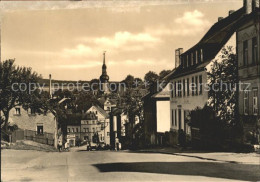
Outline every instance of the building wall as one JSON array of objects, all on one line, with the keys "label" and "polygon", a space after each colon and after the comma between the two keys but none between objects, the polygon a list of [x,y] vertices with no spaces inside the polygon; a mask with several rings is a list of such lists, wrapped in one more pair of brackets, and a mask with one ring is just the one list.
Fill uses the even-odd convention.
[{"label": "building wall", "polygon": [[[203,108],[206,103],[207,103],[208,99],[208,91],[204,88],[206,87],[202,86],[202,94],[194,95],[193,97],[191,89],[189,89],[189,96],[187,96],[187,89],[185,89],[185,97],[182,90],[182,95],[183,96],[179,97],[173,93],[171,93],[170,102],[170,121],[171,129],[172,131],[182,129],[187,133],[189,134],[190,133],[190,129],[188,125],[184,125],[184,116],[186,112],[186,114],[197,107],[199,107]],[[200,74],[202,77],[202,83],[207,83],[207,75],[206,71],[202,71],[195,73],[178,78],[171,80],[171,83],[177,82],[181,80],[183,84],[183,79],[187,80],[188,77],[189,79],[189,84],[193,83],[192,82],[192,77],[198,76],[198,78]],[[181,125],[180,127],[179,120],[180,116],[181,118]]]},{"label": "building wall", "polygon": [[156,110],[157,114],[157,132],[163,132],[170,131],[170,111],[169,113],[170,107],[170,101],[157,101],[156,104],[157,112]]},{"label": "building wall", "polygon": [[97,116],[98,119],[97,119],[101,124],[102,126],[103,124],[102,131],[100,131],[100,135],[102,135],[100,139],[101,139],[100,141],[105,143],[109,145],[110,143],[110,131],[109,122],[109,118],[107,118],[94,106],[93,106],[86,112],[88,113],[92,112],[93,113]]},{"label": "building wall", "polygon": [[[98,132],[98,134],[101,130],[101,125],[97,123],[99,122],[96,120],[81,120],[81,140],[84,141],[90,141],[92,142],[93,137],[96,132]],[[99,139],[101,140],[100,136]]]},{"label": "building wall", "polygon": [[144,124],[145,140],[147,143],[148,144],[156,144],[156,138],[157,128],[157,124],[156,120],[157,118],[156,113],[157,115],[156,108],[156,101],[155,99],[148,96],[144,100]]},{"label": "building wall", "polygon": [[[9,121],[10,123],[14,123],[19,127],[17,128],[23,129],[35,131],[37,131],[37,125],[42,125],[43,127],[43,132],[51,133],[54,134],[55,132],[56,127],[55,124],[55,119],[53,114],[49,112],[46,113],[46,115],[42,114],[40,115],[36,113],[37,114],[30,114],[30,111],[28,112],[21,107],[16,107],[16,108],[13,108],[10,112]],[[20,114],[16,114],[16,109],[17,108],[20,108]]]},{"label": "building wall", "polygon": [[[257,89],[257,95],[258,95],[257,99],[258,113],[254,115],[260,115],[260,110],[259,112],[260,104],[260,57],[259,52],[260,54],[260,49],[259,22],[254,22],[254,20],[250,20],[252,21],[249,21],[244,25],[237,31],[237,44],[238,60],[239,72],[238,70],[239,77],[239,81],[242,83],[241,86],[242,89],[239,90],[239,114],[242,115],[253,115],[253,89]],[[258,58],[256,59],[256,63],[253,63],[253,39],[256,38],[257,42]],[[245,55],[244,46],[244,42],[247,41],[248,45],[248,61],[245,65],[244,60],[244,53]],[[248,102],[244,102],[245,94],[244,89],[246,89],[247,88],[249,90],[248,95]],[[249,108],[247,113],[245,113],[245,107]],[[246,104],[247,106],[244,105]]]}]

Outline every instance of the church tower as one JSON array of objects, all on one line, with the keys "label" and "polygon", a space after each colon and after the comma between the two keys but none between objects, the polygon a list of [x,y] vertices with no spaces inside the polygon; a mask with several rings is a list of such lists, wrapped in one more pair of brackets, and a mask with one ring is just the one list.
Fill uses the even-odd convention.
[{"label": "church tower", "polygon": [[102,75],[100,76],[101,90],[104,94],[106,94],[110,93],[109,86],[109,76],[107,74],[107,70],[106,72],[107,67],[105,63],[105,53],[106,53],[104,50],[103,56],[103,60],[102,71]]}]

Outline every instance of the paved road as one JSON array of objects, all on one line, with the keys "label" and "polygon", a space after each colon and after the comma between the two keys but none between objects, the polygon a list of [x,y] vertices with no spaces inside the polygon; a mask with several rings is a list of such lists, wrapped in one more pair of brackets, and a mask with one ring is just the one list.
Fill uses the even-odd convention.
[{"label": "paved road", "polygon": [[56,152],[25,151],[11,150],[2,150],[2,158],[1,162],[2,168],[2,180],[5,181],[144,181],[221,181],[234,180],[239,181],[260,181],[260,166],[256,164],[246,164],[226,162],[212,161],[191,157],[174,155],[150,153],[138,153],[123,151],[116,152],[114,151],[92,151],[90,152],[82,150],[84,148],[76,148],[69,152],[64,152],[60,153]]}]

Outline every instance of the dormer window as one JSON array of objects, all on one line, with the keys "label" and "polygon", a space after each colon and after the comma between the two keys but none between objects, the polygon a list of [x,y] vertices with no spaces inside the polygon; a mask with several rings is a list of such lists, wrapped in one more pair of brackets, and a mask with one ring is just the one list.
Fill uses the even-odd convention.
[{"label": "dormer window", "polygon": [[202,62],[201,61],[201,51],[198,51],[198,63]]},{"label": "dormer window", "polygon": [[20,108],[16,107],[18,108],[15,108],[15,115],[21,115],[21,111]]},{"label": "dormer window", "polygon": [[193,53],[191,53],[191,58],[190,56],[191,60],[191,67],[194,63],[194,60]]},{"label": "dormer window", "polygon": [[30,108],[29,110],[29,114],[34,115],[36,114],[34,113],[36,113],[34,108]]},{"label": "dormer window", "polygon": [[195,59],[197,65],[198,61],[198,51],[196,50],[195,58],[196,60]]},{"label": "dormer window", "polygon": [[203,62],[203,49],[201,49],[200,52],[200,61]]}]

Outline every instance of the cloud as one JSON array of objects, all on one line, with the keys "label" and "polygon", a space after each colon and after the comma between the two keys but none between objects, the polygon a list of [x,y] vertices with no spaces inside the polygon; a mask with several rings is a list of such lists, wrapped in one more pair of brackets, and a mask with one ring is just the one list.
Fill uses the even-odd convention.
[{"label": "cloud", "polygon": [[148,32],[155,36],[172,36],[176,35],[181,36],[194,36],[204,31],[209,28],[210,24],[208,20],[204,18],[204,14],[197,10],[193,10],[195,11],[189,11],[185,12],[182,16],[175,19],[172,24],[166,27],[165,25],[161,25],[157,27],[150,27],[146,29],[146,32]]},{"label": "cloud", "polygon": [[77,57],[81,56],[80,57],[84,56],[84,57],[88,56],[86,57],[91,57],[95,56],[95,54],[94,50],[90,47],[83,44],[78,44],[76,47],[71,49],[67,48],[63,49],[62,53],[60,54],[64,57]]},{"label": "cloud", "polygon": [[64,64],[52,65],[48,65],[44,67],[47,69],[74,69],[72,70],[77,69],[83,69],[88,68],[99,67],[103,64],[101,62],[93,61],[89,61],[83,64]]},{"label": "cloud", "polygon": [[102,45],[106,47],[119,48],[123,46],[127,46],[129,44],[146,44],[144,43],[154,44],[160,42],[160,40],[158,37],[154,37],[151,35],[147,33],[139,33],[135,34],[125,31],[123,32],[117,32],[111,37],[105,37],[97,38],[93,41],[98,45]]}]

